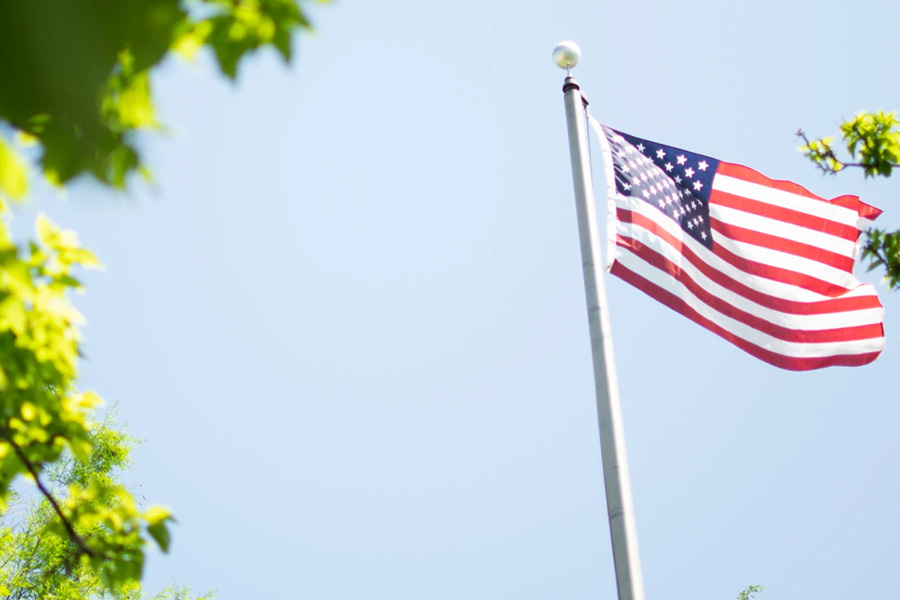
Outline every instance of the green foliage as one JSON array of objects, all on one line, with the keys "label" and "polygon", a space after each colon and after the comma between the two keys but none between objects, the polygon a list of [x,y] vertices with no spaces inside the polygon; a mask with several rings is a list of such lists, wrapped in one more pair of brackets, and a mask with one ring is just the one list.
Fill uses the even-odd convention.
[{"label": "green foliage", "polygon": [[[73,542],[68,532],[63,528],[53,505],[46,496],[29,501],[21,494],[11,490],[7,494],[13,505],[0,518],[0,597],[19,600],[139,600],[145,597],[135,577],[125,577],[96,566]],[[99,533],[108,537],[118,526],[110,523],[115,513],[125,520],[130,518],[126,510],[134,502],[120,502],[126,493],[117,476],[128,464],[132,438],[107,423],[90,424],[88,436],[91,452],[87,460],[79,460],[70,452],[66,452],[43,472],[44,485],[48,492],[61,499],[63,505],[94,517],[87,519],[68,513],[77,533],[94,546],[94,537]],[[189,591],[180,588],[163,591],[154,600],[189,600]],[[168,517],[168,510],[151,507],[144,514],[145,521],[161,523]],[[96,497],[86,505],[83,501],[86,489],[98,490]],[[117,576],[120,581],[112,587],[108,582]],[[125,570],[133,567],[133,562],[124,564]],[[119,497],[111,502],[110,495]]]},{"label": "green foliage", "polygon": [[28,186],[27,179],[27,169],[25,164],[12,148],[7,145],[1,137],[0,139],[0,202],[3,202],[4,196],[11,200],[21,200],[27,193]]},{"label": "green foliage", "polygon": [[[7,219],[11,202],[25,199],[29,188],[29,166],[23,156],[35,157],[45,178],[58,186],[84,174],[109,187],[124,188],[133,174],[148,175],[137,145],[139,133],[160,128],[152,95],[152,73],[173,51],[189,57],[204,46],[212,51],[224,76],[235,80],[242,57],[270,46],[287,62],[293,57],[292,34],[311,25],[295,0],[3,0],[0,4],[0,595],[21,600],[39,599],[141,598],[140,583],[147,545],[156,543],[165,553],[170,548],[170,511],[158,506],[143,510],[113,474],[127,462],[128,438],[92,422],[100,397],[77,388],[81,316],[69,302],[69,292],[81,289],[77,270],[101,267],[96,258],[79,244],[76,233],[61,229],[42,216],[36,220],[34,241],[16,245]],[[17,491],[30,478],[44,499],[22,513]],[[185,590],[167,590],[158,599],[185,599]]]},{"label": "green foliage", "polygon": [[[310,22],[294,0],[93,0],[89,3],[72,0],[3,0],[0,9],[0,119],[38,141],[42,150],[41,163],[45,176],[58,185],[86,172],[101,182],[121,189],[130,174],[143,171],[136,143],[136,132],[157,126],[153,102],[150,73],[173,49],[188,55],[205,45],[213,50],[223,74],[235,80],[239,63],[246,54],[270,45],[288,62],[293,54],[292,35],[297,29],[309,29]],[[14,197],[21,186],[10,185],[7,168],[8,147],[0,144],[0,192]]]},{"label": "green foliage", "polygon": [[[19,549],[40,543],[42,554],[35,555],[59,564],[57,569],[40,569],[38,577],[87,569],[110,590],[126,589],[140,580],[148,537],[158,540],[168,537],[169,512],[158,508],[141,511],[131,494],[109,476],[110,470],[122,462],[126,453],[112,444],[110,436],[92,434],[91,414],[101,401],[96,394],[77,390],[81,315],[71,305],[67,293],[82,286],[74,275],[75,268],[98,268],[100,264],[92,253],[80,246],[76,235],[38,216],[34,241],[21,248],[12,243],[6,222],[0,224],[0,508],[6,508],[15,495],[12,482],[23,476],[36,482],[48,505],[34,512],[41,525],[36,540],[16,542]],[[56,586],[53,575],[40,582],[29,579],[26,587]],[[58,472],[59,464],[68,464],[65,477]],[[25,584],[9,578],[17,588]]]},{"label": "green foliage", "polygon": [[761,593],[765,590],[764,586],[758,585],[751,585],[746,588],[740,592],[736,599],[737,600],[752,600],[755,598],[756,594]]},{"label": "green foliage", "polygon": [[208,4],[215,6],[217,11],[213,16],[194,23],[187,33],[193,40],[202,41],[213,48],[221,70],[232,79],[236,78],[238,63],[244,54],[267,45],[273,45],[287,63],[292,57],[291,33],[296,28],[310,28],[308,20],[293,0],[208,0]]},{"label": "green foliage", "polygon": [[890,233],[881,229],[871,229],[867,234],[861,258],[869,260],[868,270],[870,271],[876,268],[885,268],[885,280],[893,291],[900,288],[900,230]]},{"label": "green foliage", "polygon": [[894,167],[900,166],[900,122],[894,112],[888,113],[880,111],[876,113],[862,112],[840,126],[843,144],[849,156],[849,161],[839,158],[834,145],[835,137],[827,137],[809,140],[801,129],[797,134],[806,143],[798,149],[820,169],[827,174],[834,174],[848,167],[858,167],[864,169],[866,177],[882,176],[889,177]]},{"label": "green foliage", "polygon": [[872,176],[879,175],[887,177],[891,175],[893,167],[900,163],[900,124],[895,113],[885,113],[881,111],[877,113],[861,113],[852,120],[845,123],[841,126],[841,131],[849,153],[853,159],[858,159],[860,164],[865,170],[866,176]]},{"label": "green foliage", "polygon": [[[796,133],[805,143],[798,149],[826,174],[835,174],[849,167],[863,168],[866,177],[890,177],[895,167],[900,167],[900,121],[895,113],[879,111],[875,113],[862,112],[841,125],[842,143],[850,159],[844,160],[838,157],[833,136],[810,140],[801,129]],[[900,230],[892,232],[874,228],[867,231],[861,258],[869,261],[868,270],[883,268],[885,272],[885,280],[892,290],[900,289]]]}]

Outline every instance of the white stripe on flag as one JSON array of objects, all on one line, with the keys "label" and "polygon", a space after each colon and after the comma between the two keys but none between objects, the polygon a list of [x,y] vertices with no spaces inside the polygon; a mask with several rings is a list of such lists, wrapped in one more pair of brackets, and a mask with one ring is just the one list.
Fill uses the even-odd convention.
[{"label": "white stripe on flag", "polygon": [[732,224],[748,229],[811,245],[846,256],[851,256],[856,242],[823,232],[792,224],[781,220],[770,218],[720,205],[710,202],[710,216],[725,223]]},{"label": "white stripe on flag", "polygon": [[714,189],[796,211],[805,213],[809,215],[833,221],[856,228],[858,217],[857,211],[821,200],[817,200],[730,176],[717,173],[713,183]]},{"label": "white stripe on flag", "polygon": [[[689,236],[685,236],[679,225],[660,211],[640,200],[633,200],[629,197],[617,195],[616,200],[618,206],[645,216],[667,232],[678,239],[696,253],[715,270],[742,284],[776,297],[788,300],[804,302],[813,302],[824,299],[822,295],[804,288],[751,274],[737,268],[715,255],[707,248]],[[627,223],[619,223],[619,227],[632,227]],[[664,243],[658,236],[659,243]]]},{"label": "white stripe on flag", "polygon": [[[700,286],[731,306],[759,317],[777,325],[798,330],[810,330],[833,329],[880,323],[884,311],[878,307],[851,311],[847,312],[799,315],[768,308],[744,297],[710,279],[684,258],[678,250],[664,241],[656,250],[666,259],[677,265],[693,280]],[[620,223],[619,230],[621,236],[639,241],[648,246],[656,242],[654,234],[641,227]],[[859,294],[872,293],[871,286],[860,286],[855,292]],[[620,246],[617,257],[631,252]]]},{"label": "white stripe on flag", "polygon": [[625,251],[617,259],[624,267],[682,299],[692,308],[705,317],[738,337],[764,349],[786,356],[804,358],[817,358],[848,354],[860,354],[880,351],[884,346],[884,338],[880,337],[860,340],[819,343],[799,343],[787,342],[769,335],[716,311],[695,296],[678,281],[648,264],[632,253]]}]

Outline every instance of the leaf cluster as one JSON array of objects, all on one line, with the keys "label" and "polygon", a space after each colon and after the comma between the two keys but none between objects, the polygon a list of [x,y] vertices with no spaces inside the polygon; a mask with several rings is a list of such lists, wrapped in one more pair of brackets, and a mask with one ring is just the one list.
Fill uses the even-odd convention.
[{"label": "leaf cluster", "polygon": [[885,273],[884,279],[892,290],[900,289],[900,230],[890,233],[882,229],[871,229],[867,233],[861,256],[862,260],[869,259],[868,271],[883,267]]},{"label": "leaf cluster", "polygon": [[[310,22],[294,0],[95,0],[86,3],[69,0],[4,0],[0,5],[0,119],[40,145],[40,161],[45,177],[60,185],[86,172],[102,183],[122,189],[130,173],[146,173],[136,144],[138,131],[158,127],[154,109],[150,72],[174,50],[188,55],[205,45],[213,50],[222,73],[234,80],[241,60],[246,54],[270,45],[288,62],[293,54],[292,35],[297,29],[309,29]],[[14,197],[24,195],[24,180],[9,147],[0,143],[0,191]]]},{"label": "leaf cluster", "polygon": [[[896,113],[879,111],[874,113],[863,112],[840,125],[842,145],[850,159],[845,160],[838,157],[834,136],[810,140],[801,129],[796,133],[805,143],[798,149],[821,170],[827,174],[835,174],[849,167],[863,168],[866,177],[891,177],[894,167],[900,167],[900,122]],[[892,232],[874,228],[866,232],[861,259],[868,260],[868,271],[882,267],[885,272],[885,280],[892,290],[900,289],[900,230]]]},{"label": "leaf cluster", "polygon": [[739,593],[735,600],[753,600],[756,596],[756,594],[762,593],[765,589],[765,587],[760,585],[750,585]]},{"label": "leaf cluster", "polygon": [[179,49],[190,50],[203,44],[209,45],[214,51],[221,71],[231,79],[236,78],[239,61],[246,54],[268,45],[272,45],[286,62],[290,61],[293,53],[292,34],[296,28],[310,29],[311,24],[294,0],[207,0],[207,5],[215,7],[213,16],[191,23],[179,41]]},{"label": "leaf cluster", "polygon": [[799,130],[797,134],[805,143],[798,149],[826,174],[834,174],[848,167],[858,167],[863,169],[866,177],[882,176],[889,177],[894,167],[900,166],[900,122],[895,113],[879,111],[875,113],[861,112],[852,119],[841,124],[842,144],[850,159],[841,159],[836,152],[834,136],[809,140],[803,131]]},{"label": "leaf cluster", "polygon": [[866,176],[879,175],[889,177],[893,168],[900,163],[900,121],[896,117],[896,113],[886,113],[880,111],[876,113],[862,113],[840,126],[850,156],[864,168]]},{"label": "leaf cluster", "polygon": [[[22,476],[35,482],[47,502],[34,517],[41,520],[39,565],[45,565],[35,573],[44,583],[28,580],[29,588],[52,584],[60,573],[67,574],[87,569],[109,590],[124,589],[140,580],[147,542],[152,538],[164,551],[168,549],[169,511],[155,506],[141,511],[132,495],[108,474],[128,457],[111,436],[92,434],[92,413],[101,401],[95,393],[77,390],[80,327],[84,320],[69,302],[69,291],[82,288],[74,273],[75,268],[96,268],[101,266],[93,254],[80,245],[76,235],[38,216],[34,240],[21,248],[11,242],[7,222],[0,222],[0,513],[5,513],[14,495],[13,483]],[[68,464],[65,477],[58,475],[60,464]],[[19,541],[17,547],[33,545]]]},{"label": "leaf cluster", "polygon": [[[67,532],[61,526],[54,509],[46,497],[28,503],[22,494],[10,491],[13,504],[0,518],[0,596],[8,600],[139,600],[145,598],[140,585],[133,577],[122,581],[117,585],[109,586],[109,573],[96,567],[73,543]],[[66,507],[75,507],[85,514],[85,505],[78,506],[71,494],[67,497],[68,490],[81,490],[76,494],[83,496],[83,490],[93,489],[99,492],[92,508],[94,519],[72,517],[78,533],[88,539],[98,527],[96,515],[117,513],[122,516],[123,506],[102,496],[124,495],[118,473],[128,465],[130,450],[134,440],[122,431],[113,427],[109,416],[104,423],[92,423],[88,436],[92,450],[87,460],[80,460],[68,453],[46,468],[43,474],[48,491],[64,499]],[[184,588],[173,588],[154,596],[154,600],[188,600],[191,596]],[[164,514],[164,509],[157,508],[146,511]]]}]

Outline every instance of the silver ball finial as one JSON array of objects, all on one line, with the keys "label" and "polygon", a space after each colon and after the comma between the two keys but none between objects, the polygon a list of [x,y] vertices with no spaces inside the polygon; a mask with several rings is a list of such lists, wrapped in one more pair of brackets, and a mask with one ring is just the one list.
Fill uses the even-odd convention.
[{"label": "silver ball finial", "polygon": [[577,43],[569,40],[559,42],[553,50],[553,58],[556,65],[563,69],[569,70],[577,64],[581,56],[581,50]]}]

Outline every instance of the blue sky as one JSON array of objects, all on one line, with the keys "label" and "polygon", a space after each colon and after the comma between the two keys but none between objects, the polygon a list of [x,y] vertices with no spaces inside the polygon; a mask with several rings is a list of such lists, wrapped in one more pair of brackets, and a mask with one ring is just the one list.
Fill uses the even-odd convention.
[{"label": "blue sky", "polygon": [[[78,232],[107,265],[76,303],[87,314],[83,386],[97,390],[144,441],[127,479],[148,502],[169,504],[179,520],[170,556],[152,556],[146,576],[150,590],[178,581],[200,590],[218,588],[220,598],[567,599],[614,597],[615,585],[603,494],[590,353],[561,86],[565,74],[551,62],[551,49],[562,39],[576,39],[584,53],[576,73],[596,118],[627,132],[756,168],[771,177],[793,180],[824,196],[853,192],[886,211],[879,223],[898,228],[897,181],[865,181],[857,172],[826,180],[797,154],[796,128],[823,135],[860,109],[900,109],[899,5],[888,0],[755,2],[496,2],[391,0],[309,6],[318,33],[300,38],[297,60],[287,69],[270,53],[244,63],[237,86],[214,74],[210,57],[166,63],[154,81],[166,133],[143,144],[157,181],[118,198],[83,182],[65,194],[39,193],[32,206]],[[607,281],[647,598],[729,599],[749,583],[766,584],[768,599],[873,597],[890,595],[900,549],[898,404],[896,400],[900,298],[861,270],[861,279],[877,283],[886,309],[887,350],[872,366],[790,374],[759,362],[614,278]],[[596,188],[603,189],[598,147],[594,141]]]}]

